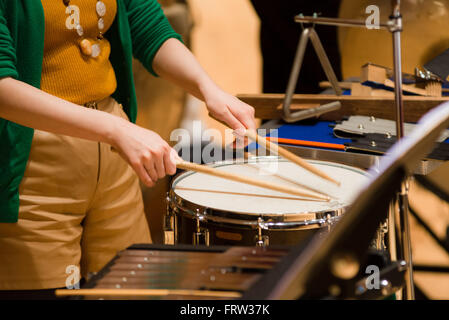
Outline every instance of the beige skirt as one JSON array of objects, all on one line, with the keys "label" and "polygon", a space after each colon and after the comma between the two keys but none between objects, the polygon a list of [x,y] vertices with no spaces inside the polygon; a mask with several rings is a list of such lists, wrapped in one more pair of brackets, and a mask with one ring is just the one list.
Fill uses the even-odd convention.
[{"label": "beige skirt", "polygon": [[[135,243],[151,243],[151,238],[144,212],[141,192],[137,176],[132,169],[109,145],[35,130],[31,151],[25,174],[19,189],[20,200],[19,219],[17,223],[0,223],[0,290],[20,290],[64,287],[72,281],[77,270],[84,276],[91,272],[98,271],[115,256],[117,252]],[[111,97],[98,102],[98,109],[125,118],[127,117],[121,106]]]}]

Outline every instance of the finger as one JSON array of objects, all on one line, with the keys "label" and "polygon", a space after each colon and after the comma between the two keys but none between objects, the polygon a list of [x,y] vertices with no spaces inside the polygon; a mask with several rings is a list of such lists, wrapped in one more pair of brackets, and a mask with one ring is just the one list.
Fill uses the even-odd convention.
[{"label": "finger", "polygon": [[116,148],[111,147],[112,152],[116,152],[124,159],[125,159],[134,170],[139,178],[142,182],[142,183],[148,187],[152,187],[154,186],[154,182],[149,175],[145,168],[140,162],[136,162],[130,161],[130,159],[126,157],[124,153],[120,150],[114,149]]},{"label": "finger", "polygon": [[233,131],[233,135],[236,137],[244,138],[245,137],[246,129],[242,128],[240,129],[238,129]]},{"label": "finger", "polygon": [[226,112],[225,112],[223,121],[225,121],[228,125],[228,126],[234,130],[241,130],[247,128],[236,118],[228,107],[226,107]]},{"label": "finger", "polygon": [[176,150],[172,148],[170,152],[170,158],[172,162],[176,165],[178,162],[183,161],[183,160],[176,151]]},{"label": "finger", "polygon": [[152,162],[144,164],[145,169],[150,177],[151,177],[151,180],[155,183],[158,179],[158,177],[154,164]]},{"label": "finger", "polygon": [[171,175],[172,175],[176,173],[176,159],[174,155],[172,155],[173,151],[175,153],[177,152],[173,149],[170,149],[168,153],[167,151],[164,155],[164,162],[166,174]]},{"label": "finger", "polygon": [[136,172],[141,181],[148,187],[152,187],[154,186],[154,182],[151,178],[144,166],[137,166],[135,169]]},{"label": "finger", "polygon": [[[245,128],[250,129],[256,129],[256,124],[254,116],[254,109],[250,106],[246,104],[242,103],[239,107],[234,113],[233,115],[237,118],[237,120],[243,124]],[[232,112],[234,110],[230,109],[231,113]]]},{"label": "finger", "polygon": [[165,170],[164,161],[164,156],[160,157],[156,157],[154,160],[154,162],[156,173],[159,179],[160,179],[164,178],[166,174]]}]

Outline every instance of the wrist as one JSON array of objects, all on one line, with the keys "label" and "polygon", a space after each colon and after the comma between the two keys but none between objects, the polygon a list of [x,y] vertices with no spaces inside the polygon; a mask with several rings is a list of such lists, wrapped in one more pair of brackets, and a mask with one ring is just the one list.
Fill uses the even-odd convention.
[{"label": "wrist", "polygon": [[122,118],[116,116],[110,115],[111,119],[110,120],[112,121],[108,121],[109,125],[106,126],[106,129],[104,133],[104,141],[114,147],[118,147],[120,143],[120,138],[123,137],[124,133],[126,132],[126,128],[129,124],[129,122]]},{"label": "wrist", "polygon": [[210,101],[214,99],[214,98],[221,90],[213,81],[209,79],[204,79],[206,80],[202,81],[198,84],[198,88],[201,96],[206,104]]}]

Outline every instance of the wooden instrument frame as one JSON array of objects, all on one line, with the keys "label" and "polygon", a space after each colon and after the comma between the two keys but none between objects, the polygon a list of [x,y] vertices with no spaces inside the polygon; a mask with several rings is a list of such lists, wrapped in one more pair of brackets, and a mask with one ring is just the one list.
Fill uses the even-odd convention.
[{"label": "wooden instrument frame", "polygon": [[[339,110],[333,111],[320,116],[321,119],[330,121],[341,120],[342,117],[350,115],[357,115],[372,116],[385,119],[395,120],[396,110],[394,97],[362,97],[312,94],[295,94],[292,99],[291,110],[301,110],[318,107],[318,106],[336,101],[340,102],[342,106]],[[278,119],[282,118],[282,106],[285,96],[284,94],[239,94],[237,98],[254,107],[256,112],[255,117],[262,119]],[[445,102],[449,101],[449,97],[433,97],[411,96],[404,96],[404,117],[406,122],[416,122],[427,112],[437,106]]]}]

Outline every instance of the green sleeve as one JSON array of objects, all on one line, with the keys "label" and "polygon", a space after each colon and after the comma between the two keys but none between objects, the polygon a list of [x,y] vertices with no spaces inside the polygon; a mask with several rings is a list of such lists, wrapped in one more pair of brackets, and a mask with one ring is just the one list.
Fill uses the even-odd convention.
[{"label": "green sleeve", "polygon": [[12,39],[10,34],[4,14],[3,8],[4,7],[0,6],[0,78],[9,77],[18,78],[18,73],[16,69],[16,54]]},{"label": "green sleeve", "polygon": [[164,14],[159,4],[156,0],[129,0],[127,3],[127,10],[129,23],[131,32],[133,52],[134,57],[141,61],[148,71],[157,76],[156,72],[152,69],[152,63],[155,55],[163,43],[170,38],[176,38],[182,42],[181,36],[174,31]]}]

